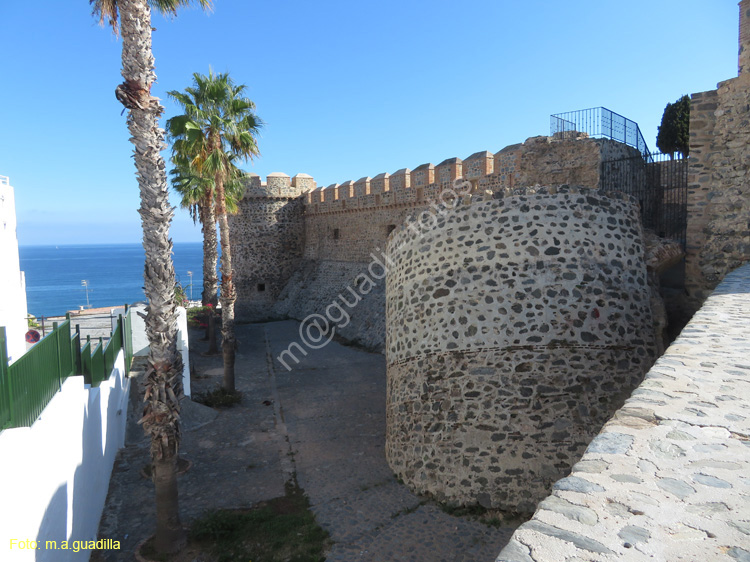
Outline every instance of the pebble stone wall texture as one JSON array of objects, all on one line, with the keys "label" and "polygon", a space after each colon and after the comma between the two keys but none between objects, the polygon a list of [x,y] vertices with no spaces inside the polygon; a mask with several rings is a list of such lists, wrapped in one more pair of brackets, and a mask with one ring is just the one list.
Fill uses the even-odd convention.
[{"label": "pebble stone wall texture", "polygon": [[750,312],[750,264],[728,274],[679,336],[647,374],[645,380],[590,445],[569,476],[555,483],[553,493],[540,504],[532,520],[520,526],[496,562],[626,562],[647,560],[733,562],[750,560],[750,412],[747,398],[750,391],[750,341],[747,329]]},{"label": "pebble stone wall texture", "polygon": [[390,266],[386,287],[386,359],[388,376],[386,454],[393,471],[415,490],[455,504],[472,504],[530,513],[556,480],[567,473],[605,422],[635,388],[656,357],[641,229],[637,208],[628,196],[575,188],[527,188],[439,213],[427,229],[408,223],[389,239]]},{"label": "pebble stone wall texture", "polygon": [[686,268],[686,284],[692,309],[696,310],[711,291],[727,272],[750,260],[750,63],[750,0],[740,2],[740,73],[737,78],[720,83],[717,90],[694,94],[691,98],[687,245]]},{"label": "pebble stone wall texture", "polygon": [[300,174],[292,178],[284,174],[276,173],[268,176],[264,184],[258,175],[252,175],[248,181],[244,197],[239,203],[239,214],[230,217],[230,238],[233,255],[234,278],[237,294],[235,313],[238,320],[262,320],[272,317],[272,308],[284,286],[299,265],[304,250],[304,225],[303,220],[304,206],[301,195],[315,188],[311,176]]}]

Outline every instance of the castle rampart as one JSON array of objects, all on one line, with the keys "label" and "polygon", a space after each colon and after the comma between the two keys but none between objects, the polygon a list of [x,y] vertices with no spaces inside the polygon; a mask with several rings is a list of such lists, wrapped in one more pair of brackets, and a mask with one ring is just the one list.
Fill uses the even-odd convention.
[{"label": "castle rampart", "polygon": [[389,267],[386,289],[386,358],[388,373],[386,456],[394,472],[412,488],[450,502],[531,512],[554,481],[566,474],[598,430],[638,384],[655,359],[655,344],[638,207],[625,195],[605,196],[591,190],[572,188],[519,188],[506,196],[438,212],[429,228],[412,220],[394,234],[388,243]]},{"label": "castle rampart", "polygon": [[[363,178],[309,191],[304,198],[304,264],[282,293],[270,316],[302,319],[324,308],[371,262],[370,254],[384,248],[389,234],[403,223],[408,216],[428,209],[449,194],[457,178],[470,182],[473,195],[504,191],[526,185],[574,184],[592,188],[599,187],[601,162],[606,159],[640,154],[633,148],[607,139],[592,139],[581,135],[575,138],[534,137],[521,144],[512,145],[494,154],[486,151],[474,153],[465,159],[449,158],[436,165],[429,163]],[[354,312],[351,324],[341,330],[343,335],[378,350],[383,350],[385,334],[384,324],[385,304],[383,291],[374,290]]]}]

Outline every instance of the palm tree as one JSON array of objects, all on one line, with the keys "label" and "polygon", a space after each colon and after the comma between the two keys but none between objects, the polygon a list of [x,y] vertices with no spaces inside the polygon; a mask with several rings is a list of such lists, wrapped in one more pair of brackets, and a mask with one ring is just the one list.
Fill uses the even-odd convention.
[{"label": "palm tree", "polygon": [[[172,162],[176,167],[170,172],[172,185],[175,190],[181,197],[181,207],[189,210],[190,215],[194,222],[200,222],[203,236],[203,281],[202,304],[215,306],[218,301],[218,279],[216,271],[216,267],[218,260],[215,208],[213,203],[214,189],[212,178],[203,178],[193,173],[190,169],[190,162],[186,159],[181,159],[179,153],[173,152]],[[169,120],[166,128],[169,130]]]},{"label": "palm tree", "polygon": [[[151,95],[151,87],[156,79],[151,43],[151,6],[169,14],[175,14],[178,7],[189,4],[191,0],[90,0],[94,15],[101,24],[108,24],[122,36],[122,75],[125,81],[114,90],[118,99],[129,111],[127,121],[133,145],[141,201],[140,210],[145,254],[144,289],[148,302],[145,322],[149,345],[144,414],[140,422],[151,439],[152,474],[155,487],[157,527],[155,537],[155,547],[159,552],[170,553],[180,550],[187,540],[179,519],[176,464],[180,438],[179,419],[183,364],[177,348],[177,321],[174,297],[175,278],[169,229],[173,213],[168,198],[166,167],[160,152],[164,143],[164,133],[158,121],[163,109],[158,99]],[[210,8],[212,0],[197,0],[203,8]]]},{"label": "palm tree", "polygon": [[[184,145],[184,140],[176,139],[173,144],[172,162],[175,167],[170,171],[172,186],[181,197],[181,207],[187,209],[194,222],[200,221],[203,235],[203,282],[202,305],[215,306],[218,300],[218,280],[216,270],[218,258],[218,243],[216,227],[214,178],[201,176],[192,166],[191,158],[181,149]],[[238,202],[244,193],[243,172],[234,166],[225,190],[227,195],[226,205],[228,213],[235,214],[238,210]],[[212,355],[218,354],[218,349],[214,324],[214,316],[211,312],[208,316],[207,336],[209,344],[207,354]],[[167,120],[167,131],[171,126],[171,120]]]},{"label": "palm tree", "polygon": [[232,265],[227,214],[227,187],[232,181],[235,168],[232,162],[236,159],[245,160],[259,154],[255,137],[263,123],[254,113],[255,105],[250,99],[243,96],[245,85],[235,85],[228,73],[215,75],[210,69],[207,77],[196,72],[193,76],[193,87],[186,88],[185,92],[171,91],[167,93],[184,108],[185,113],[169,120],[170,135],[175,139],[175,151],[190,158],[192,170],[202,177],[212,177],[214,181],[216,214],[219,223],[221,248],[221,282],[220,299],[222,310],[222,347],[224,362],[223,386],[225,390],[235,391],[234,365],[235,361],[234,306],[236,293],[232,276]]}]

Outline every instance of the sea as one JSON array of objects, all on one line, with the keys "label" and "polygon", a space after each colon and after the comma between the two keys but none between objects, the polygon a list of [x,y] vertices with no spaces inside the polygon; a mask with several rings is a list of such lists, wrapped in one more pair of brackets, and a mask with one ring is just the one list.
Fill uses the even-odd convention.
[{"label": "sea", "polygon": [[[143,289],[144,251],[141,244],[94,245],[19,246],[20,268],[25,272],[28,313],[37,317],[45,316],[60,316],[71,310],[79,310],[82,306],[88,308],[111,307],[146,301]],[[174,243],[173,256],[176,279],[184,288],[189,299],[200,300],[202,289],[202,243]]]}]

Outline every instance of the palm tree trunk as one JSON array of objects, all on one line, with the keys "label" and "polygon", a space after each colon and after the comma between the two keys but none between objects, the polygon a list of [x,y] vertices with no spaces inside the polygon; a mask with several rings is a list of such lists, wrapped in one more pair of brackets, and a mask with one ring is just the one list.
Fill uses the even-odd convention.
[{"label": "palm tree trunk", "polygon": [[234,304],[236,297],[232,274],[231,252],[229,228],[226,207],[224,184],[221,173],[217,173],[215,177],[217,216],[219,224],[221,248],[221,271],[222,279],[220,295],[222,310],[222,347],[224,367],[223,382],[224,389],[228,391],[235,391],[235,353],[236,343],[234,329]]},{"label": "palm tree trunk", "polygon": [[[201,204],[201,217],[203,237],[203,284],[202,305],[216,306],[218,298],[218,280],[216,271],[217,261],[217,247],[218,243],[216,229],[216,216],[214,204],[214,195],[213,190],[209,190]],[[209,344],[207,355],[218,355],[218,349],[215,325],[214,311],[213,307],[208,315],[207,330],[206,334]]]},{"label": "palm tree trunk", "polygon": [[203,283],[202,304],[216,306],[218,299],[218,279],[216,269],[218,258],[218,242],[216,228],[216,216],[213,201],[213,191],[212,189],[201,203],[201,211],[203,242]]},{"label": "palm tree trunk", "polygon": [[175,465],[180,441],[179,418],[179,399],[182,395],[182,361],[177,349],[177,317],[174,297],[175,275],[171,256],[173,247],[168,233],[173,211],[168,199],[166,168],[160,152],[164,147],[164,132],[159,126],[158,119],[163,110],[158,100],[150,96],[150,88],[156,77],[151,46],[151,13],[147,0],[119,0],[120,28],[123,40],[122,73],[125,82],[117,88],[118,99],[130,110],[127,123],[135,149],[134,154],[141,199],[140,213],[143,231],[143,246],[145,251],[144,288],[148,302],[145,324],[150,347],[146,377],[146,403],[141,423],[151,438],[151,454],[154,466],[157,523],[155,546],[158,551],[166,553],[176,552],[184,546],[186,537],[179,520]]}]

